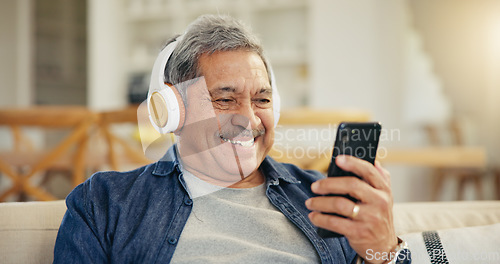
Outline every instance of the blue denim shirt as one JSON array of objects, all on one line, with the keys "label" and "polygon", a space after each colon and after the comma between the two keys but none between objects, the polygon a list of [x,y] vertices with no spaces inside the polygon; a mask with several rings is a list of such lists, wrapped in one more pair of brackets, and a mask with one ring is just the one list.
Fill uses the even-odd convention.
[{"label": "blue denim shirt", "polygon": [[[162,160],[130,172],[100,172],[95,174],[88,180],[75,188],[66,198],[67,211],[62,221],[57,237],[54,254],[54,263],[170,263],[185,224],[191,212],[193,204],[186,189],[175,147],[171,147]],[[320,238],[307,216],[310,211],[305,206],[305,200],[315,195],[310,190],[310,184],[324,176],[318,172],[302,170],[293,165],[279,163],[267,156],[260,167],[266,178],[267,189],[266,194],[270,201],[274,205],[292,222],[302,231],[315,247],[322,263],[351,263],[355,260],[356,252],[350,247],[345,237],[324,239]]]}]

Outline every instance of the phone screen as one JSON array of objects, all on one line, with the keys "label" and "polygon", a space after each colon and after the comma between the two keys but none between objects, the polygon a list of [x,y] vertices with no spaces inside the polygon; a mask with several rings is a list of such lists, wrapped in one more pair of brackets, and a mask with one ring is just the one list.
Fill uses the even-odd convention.
[{"label": "phone screen", "polygon": [[343,176],[358,176],[353,173],[344,171],[336,165],[335,160],[338,155],[350,155],[367,161],[374,165],[376,156],[381,129],[381,125],[377,122],[371,123],[341,123],[338,128],[332,154],[331,162],[328,171],[328,177]]}]

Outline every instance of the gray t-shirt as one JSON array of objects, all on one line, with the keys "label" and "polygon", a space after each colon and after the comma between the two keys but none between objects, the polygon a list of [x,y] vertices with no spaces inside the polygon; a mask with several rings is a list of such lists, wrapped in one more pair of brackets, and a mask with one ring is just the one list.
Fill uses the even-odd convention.
[{"label": "gray t-shirt", "polygon": [[265,194],[266,189],[265,184],[252,188],[235,189],[231,188],[222,188],[208,184],[184,170],[184,178],[190,191],[190,195],[193,199],[193,209],[182,232],[171,263],[320,263],[319,258],[313,246],[304,234],[277,209],[270,202]]}]

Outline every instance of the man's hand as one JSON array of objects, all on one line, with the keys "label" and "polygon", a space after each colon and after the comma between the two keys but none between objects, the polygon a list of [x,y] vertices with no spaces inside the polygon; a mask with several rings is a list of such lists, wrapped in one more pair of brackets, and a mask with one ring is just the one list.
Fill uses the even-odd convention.
[{"label": "man's hand", "polygon": [[[351,156],[337,156],[336,163],[342,170],[353,172],[364,180],[353,177],[329,177],[325,179],[319,180],[311,185],[312,191],[318,194],[346,194],[358,199],[359,212],[352,219],[353,211],[356,204],[347,198],[331,196],[322,196],[311,198],[306,201],[307,208],[313,211],[309,215],[310,220],[317,226],[326,229],[345,235],[353,249],[363,258],[371,263],[382,263],[387,261],[391,251],[397,244],[397,238],[394,230],[392,209],[393,199],[390,184],[390,174],[376,162],[374,166],[368,162]],[[321,212],[335,213],[349,218],[344,218],[332,215],[322,214]]]}]

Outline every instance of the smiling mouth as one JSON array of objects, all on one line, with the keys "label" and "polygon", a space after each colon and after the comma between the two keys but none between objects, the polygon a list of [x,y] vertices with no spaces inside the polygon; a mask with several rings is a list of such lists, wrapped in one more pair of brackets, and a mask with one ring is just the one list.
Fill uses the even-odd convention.
[{"label": "smiling mouth", "polygon": [[221,135],[218,136],[225,142],[228,142],[234,145],[239,145],[245,147],[249,147],[253,146],[255,140],[253,139],[255,138],[251,138],[248,140],[240,140],[230,139],[226,138]]}]

